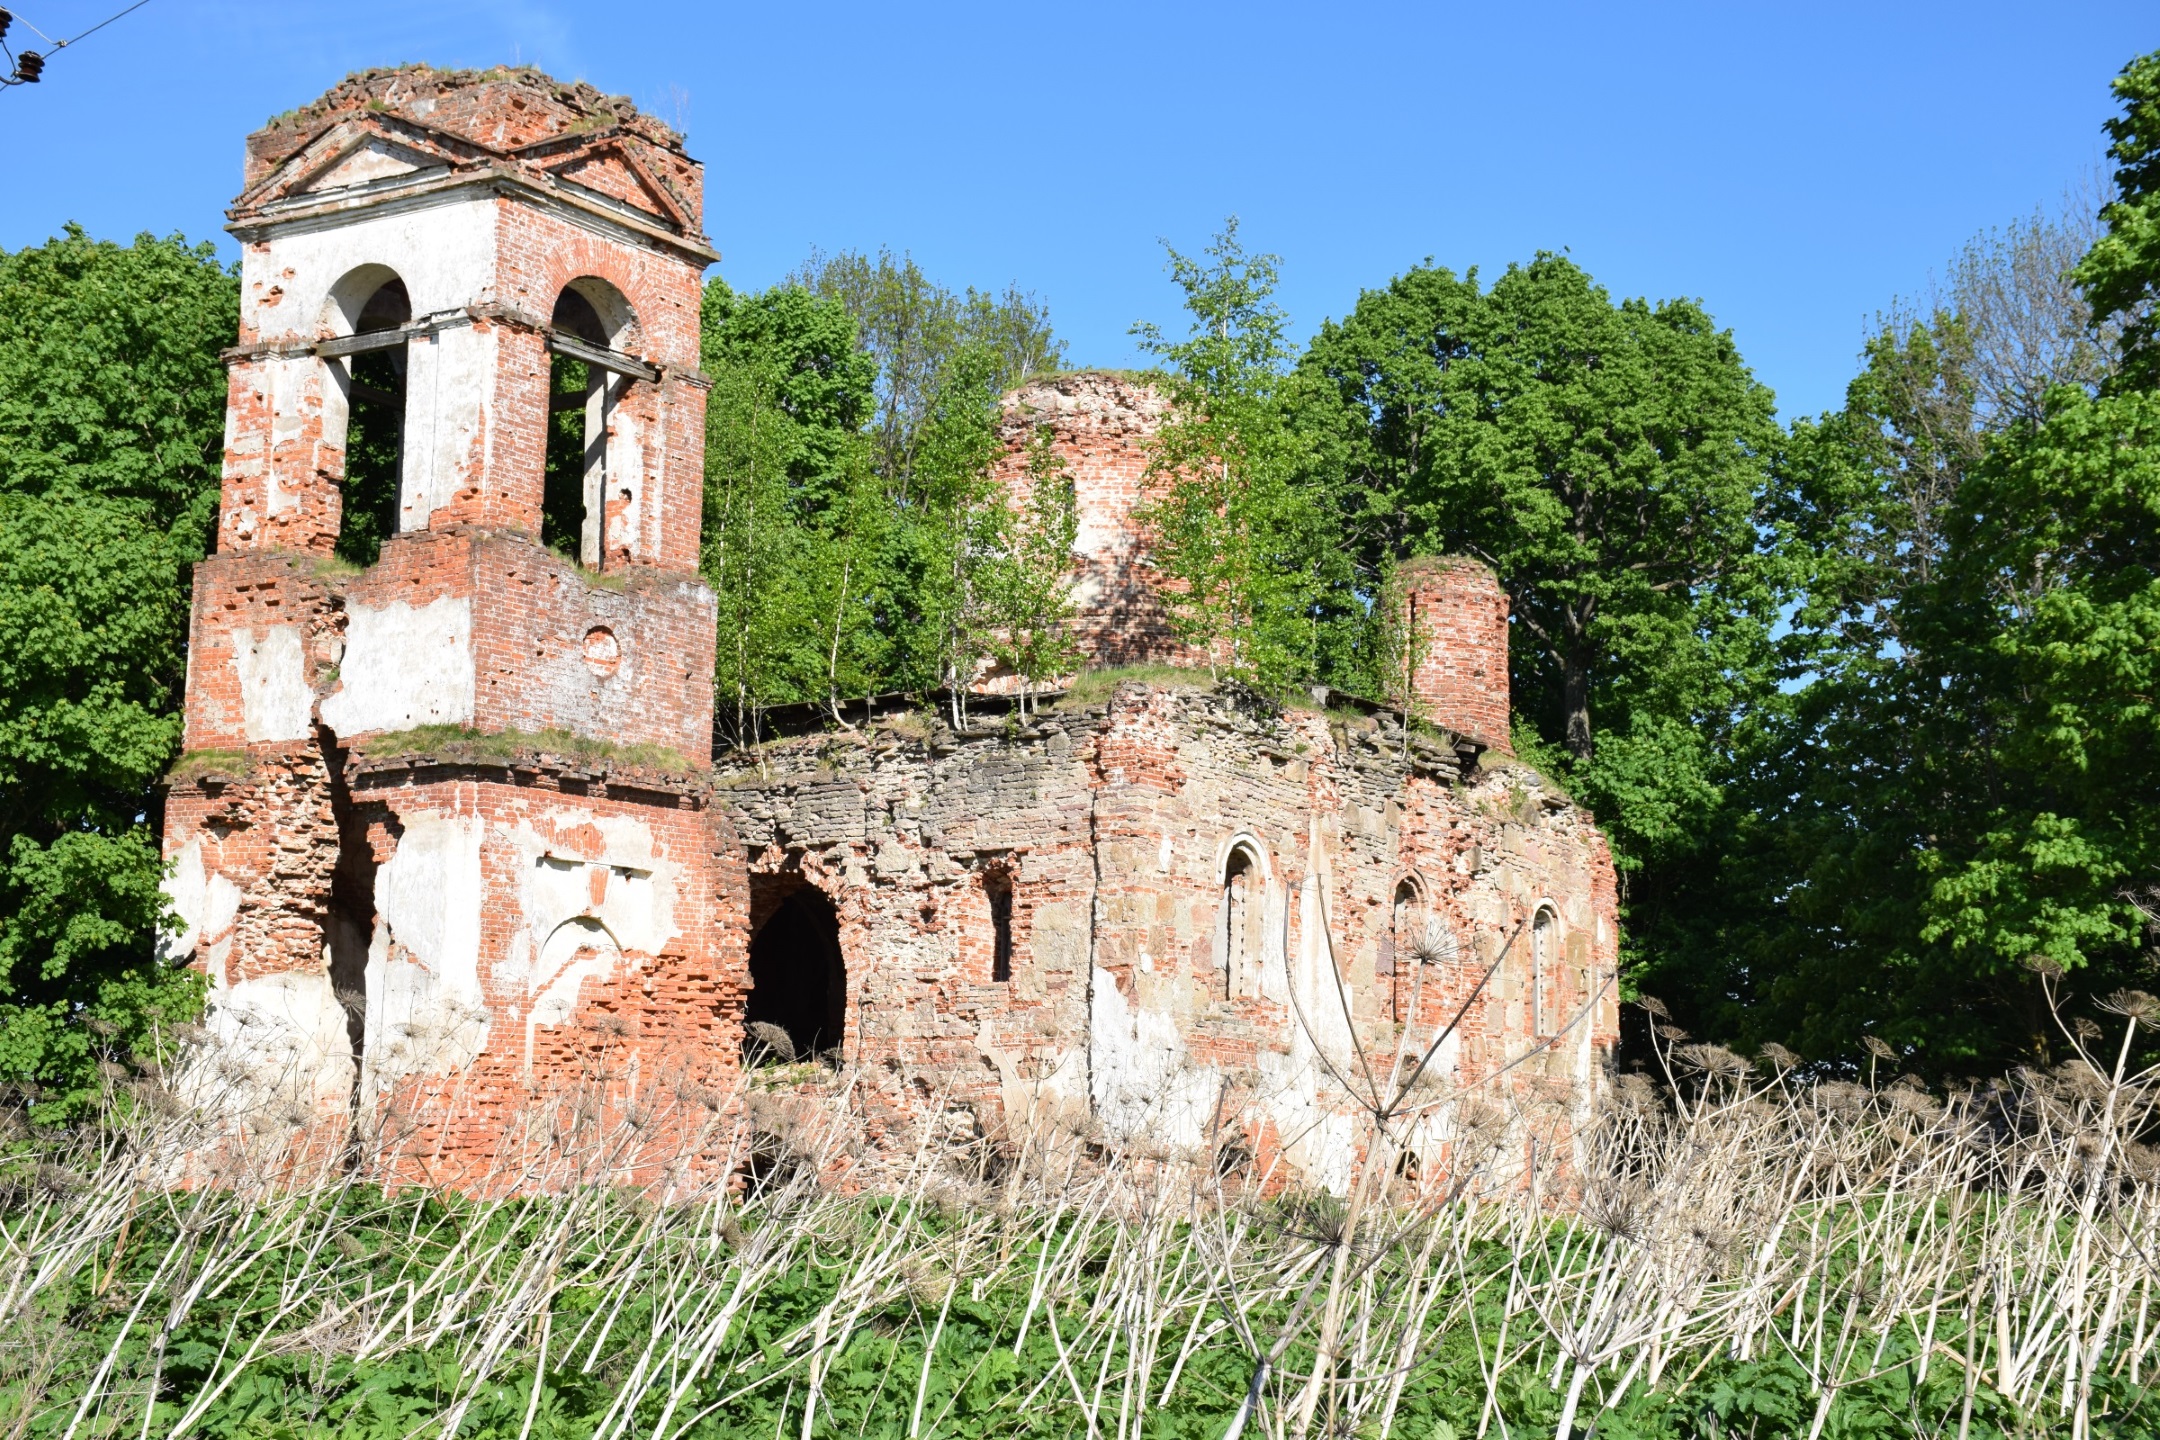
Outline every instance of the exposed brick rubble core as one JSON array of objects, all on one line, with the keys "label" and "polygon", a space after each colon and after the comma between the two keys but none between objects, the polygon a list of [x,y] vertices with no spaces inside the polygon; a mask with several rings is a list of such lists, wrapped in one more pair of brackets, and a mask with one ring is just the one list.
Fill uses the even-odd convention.
[{"label": "exposed brick rubble core", "polygon": [[[1143,383],[1098,372],[1033,381],[1006,400],[1004,481],[1024,491],[1027,443],[1046,426],[1080,503],[1074,591],[1090,671],[1037,715],[978,698],[983,731],[956,734],[927,708],[786,719],[758,749],[712,754],[714,601],[699,575],[705,381],[697,367],[703,182],[672,131],[595,91],[524,71],[445,72],[420,67],[361,75],[249,139],[248,186],[232,213],[245,250],[217,552],[196,569],[184,750],[165,811],[171,895],[185,926],[171,948],[209,976],[222,1075],[245,1072],[243,1124],[418,1125],[419,1177],[487,1189],[508,1135],[552,1095],[638,1115],[661,1090],[739,1105],[746,1062],[798,1056],[760,1083],[852,1087],[863,1126],[859,1179],[920,1136],[1065,1122],[1197,1146],[1218,1116],[1249,1145],[1327,1184],[1347,1163],[1353,1131],[1324,1073],[1355,1045],[1393,1055],[1470,1002],[1440,1066],[1461,1084],[1502,1072],[1579,1096],[1597,1084],[1615,1032],[1616,894],[1608,849],[1587,816],[1507,756],[1507,600],[1488,571],[1461,561],[1413,564],[1402,592],[1417,645],[1405,706],[1287,712],[1207,677],[1175,635],[1133,518],[1165,402]],[[406,380],[393,533],[365,570],[339,562],[353,352],[394,346]],[[571,338],[605,362],[587,396],[586,527],[574,562],[541,543],[551,357]]]}]

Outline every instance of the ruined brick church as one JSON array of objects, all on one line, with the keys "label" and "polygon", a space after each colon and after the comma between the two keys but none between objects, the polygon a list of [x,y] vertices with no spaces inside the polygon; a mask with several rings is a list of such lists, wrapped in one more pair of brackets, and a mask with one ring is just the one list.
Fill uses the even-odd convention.
[{"label": "ruined brick church", "polygon": [[[1506,595],[1474,562],[1420,561],[1406,592],[1427,642],[1401,709],[1321,695],[1289,709],[1210,681],[1170,632],[1131,516],[1163,402],[1144,384],[1101,373],[1036,380],[1007,397],[1010,484],[1025,483],[1021,446],[1048,425],[1081,504],[1073,591],[1090,670],[1025,713],[986,693],[967,730],[896,698],[826,714],[778,715],[755,749],[714,744],[715,601],[698,574],[707,379],[698,371],[701,274],[717,258],[703,231],[703,173],[674,132],[620,100],[527,71],[445,72],[413,67],[361,75],[247,138],[245,186],[229,214],[245,254],[216,547],[196,571],[183,752],[165,806],[170,895],[186,927],[170,944],[210,979],[210,1027],[290,1112],[342,1116],[431,1099],[441,1153],[476,1163],[531,1096],[600,1074],[618,1099],[689,1077],[723,1087],[777,1047],[744,1044],[750,1024],[802,1055],[793,1084],[843,1074],[870,1144],[958,1115],[986,1129],[1052,1119],[1180,1146],[1227,1126],[1320,1179],[1339,1168],[1350,1122],[1330,1096],[1329,1063],[1421,1044],[1463,1009],[1438,1063],[1461,1086],[1506,1072],[1581,1095],[1597,1085],[1615,1036],[1616,884],[1607,845],[1587,815],[1509,755]],[[360,502],[349,478],[363,405],[397,422],[373,564],[337,559]],[[581,417],[583,445],[566,486],[547,449],[566,409]],[[583,389],[564,401],[563,362],[583,366]]]}]

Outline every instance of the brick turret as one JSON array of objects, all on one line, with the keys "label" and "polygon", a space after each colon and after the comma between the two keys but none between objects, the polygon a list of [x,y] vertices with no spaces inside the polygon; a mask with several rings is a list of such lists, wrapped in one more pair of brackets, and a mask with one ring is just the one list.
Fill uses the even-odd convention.
[{"label": "brick turret", "polygon": [[1423,718],[1505,754],[1510,751],[1509,605],[1507,594],[1490,568],[1468,556],[1418,557],[1398,567],[1397,585],[1416,658],[1410,685],[1414,710]]},{"label": "brick turret", "polygon": [[1176,638],[1157,591],[1158,581],[1132,516],[1142,498],[1148,442],[1161,426],[1168,401],[1150,385],[1112,372],[1092,371],[1053,376],[1029,382],[1005,396],[1002,431],[1007,453],[998,474],[1024,501],[1027,444],[1045,426],[1075,488],[1078,516],[1074,586],[1075,636],[1092,666],[1111,666],[1147,663],[1206,663]]}]

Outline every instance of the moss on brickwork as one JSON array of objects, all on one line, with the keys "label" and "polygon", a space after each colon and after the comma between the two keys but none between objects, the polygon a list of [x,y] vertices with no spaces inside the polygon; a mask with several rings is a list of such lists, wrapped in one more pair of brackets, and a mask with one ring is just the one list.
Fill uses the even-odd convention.
[{"label": "moss on brickwork", "polygon": [[679,751],[651,744],[617,745],[561,730],[484,732],[460,725],[440,724],[364,737],[354,742],[354,748],[369,759],[427,756],[466,761],[503,762],[539,756],[552,756],[584,763],[603,763],[686,774],[691,768]]},{"label": "moss on brickwork", "polygon": [[166,785],[177,785],[212,778],[238,781],[247,779],[252,774],[252,762],[243,750],[226,748],[205,748],[184,753],[174,764],[163,779]]}]

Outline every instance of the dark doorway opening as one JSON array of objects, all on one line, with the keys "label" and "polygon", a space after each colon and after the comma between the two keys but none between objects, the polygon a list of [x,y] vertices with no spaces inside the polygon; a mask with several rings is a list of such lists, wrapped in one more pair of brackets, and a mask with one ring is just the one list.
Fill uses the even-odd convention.
[{"label": "dark doorway opening", "polygon": [[[549,409],[544,479],[541,537],[544,544],[571,559],[599,569],[604,551],[603,518],[607,413],[611,395],[607,373],[564,355],[551,352]],[[556,304],[550,324],[557,330],[604,349],[611,345],[610,337],[595,306],[575,289],[564,289]]]},{"label": "dark doorway opening", "polygon": [[[407,383],[407,346],[401,343],[390,348],[363,352],[346,358],[347,374],[348,417],[341,521],[335,552],[341,558],[364,567],[375,564],[384,541],[397,530]],[[356,334],[399,329],[411,321],[411,302],[402,280],[392,279],[376,290],[363,307],[354,330]]]},{"label": "dark doorway opening", "polygon": [[752,1042],[747,1049],[773,1059],[818,1057],[842,1045],[845,1021],[846,973],[839,943],[837,916],[830,900],[813,886],[803,885],[789,893],[755,933],[750,948],[749,966],[753,984],[745,1014],[746,1025],[773,1025],[786,1032],[794,1056],[773,1055],[774,1047]]}]

